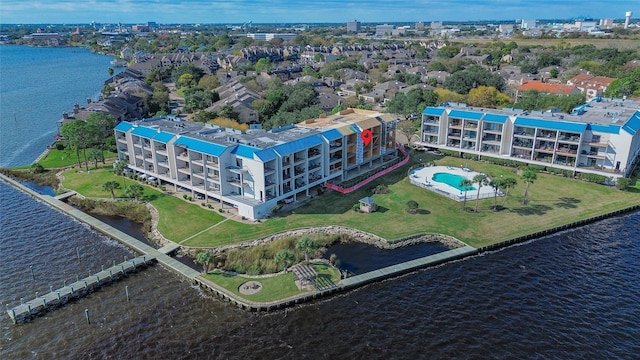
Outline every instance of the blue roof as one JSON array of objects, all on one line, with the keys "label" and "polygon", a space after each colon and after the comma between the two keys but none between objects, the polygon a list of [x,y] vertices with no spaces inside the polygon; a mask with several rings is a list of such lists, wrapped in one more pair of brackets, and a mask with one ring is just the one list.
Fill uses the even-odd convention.
[{"label": "blue roof", "polygon": [[453,109],[449,114],[449,117],[453,117],[466,119],[475,120],[480,120],[484,114],[480,112],[473,112],[469,111],[457,110]]},{"label": "blue roof", "polygon": [[232,153],[238,156],[245,157],[245,158],[254,159],[254,153],[258,151],[260,149],[253,147],[252,147],[245,145],[240,144],[235,147],[232,151]]},{"label": "blue roof", "polygon": [[508,118],[509,117],[505,115],[491,114],[485,114],[484,118],[483,116],[483,121],[487,122],[500,123],[505,123]]},{"label": "blue roof", "polygon": [[593,124],[589,124],[586,129],[599,132],[615,134],[619,134],[620,128],[620,126],[616,125],[608,125]]},{"label": "blue roof", "polygon": [[114,129],[119,131],[126,132],[134,126],[131,123],[123,121],[122,121],[116,125]]},{"label": "blue roof", "polygon": [[622,128],[630,134],[633,135],[640,129],[640,111],[636,111],[632,117],[624,124]]},{"label": "blue roof", "polygon": [[278,156],[273,149],[269,148],[269,149],[260,150],[255,152],[254,155],[256,157],[260,160],[265,163],[276,158]]},{"label": "blue roof", "polygon": [[307,137],[293,141],[274,146],[273,148],[279,155],[284,155],[292,153],[314,146],[322,144],[322,141],[318,135],[312,135]]},{"label": "blue roof", "polygon": [[149,128],[141,126],[136,126],[138,127],[134,127],[133,131],[131,133],[135,135],[150,139],[152,139],[155,135],[159,134],[157,129]]},{"label": "blue roof", "polygon": [[167,143],[172,139],[174,138],[175,134],[164,132],[158,132],[153,138],[153,140],[167,144],[165,143]]},{"label": "blue roof", "polygon": [[428,115],[430,115],[441,116],[445,110],[444,108],[440,108],[428,107],[424,109],[422,113]]},{"label": "blue roof", "polygon": [[548,120],[529,118],[517,117],[515,121],[514,120],[514,125],[533,127],[556,130],[567,131],[581,133],[587,128],[587,124],[581,123],[567,122]]},{"label": "blue roof", "polygon": [[181,145],[198,152],[215,156],[220,156],[227,148],[224,146],[208,142],[187,137],[183,136],[177,139],[174,145]]},{"label": "blue roof", "polygon": [[330,129],[330,130],[322,132],[321,135],[329,141],[333,141],[341,138],[344,136],[336,129]]}]

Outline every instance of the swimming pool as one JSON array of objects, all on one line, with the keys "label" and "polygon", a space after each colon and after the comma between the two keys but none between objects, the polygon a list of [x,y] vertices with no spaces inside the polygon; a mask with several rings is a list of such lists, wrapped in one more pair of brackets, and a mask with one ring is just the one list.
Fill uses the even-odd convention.
[{"label": "swimming pool", "polygon": [[460,181],[467,179],[464,177],[459,175],[441,172],[433,174],[432,181],[443,183],[455,188],[461,191],[476,190],[476,188],[472,186],[467,189],[460,186]]}]

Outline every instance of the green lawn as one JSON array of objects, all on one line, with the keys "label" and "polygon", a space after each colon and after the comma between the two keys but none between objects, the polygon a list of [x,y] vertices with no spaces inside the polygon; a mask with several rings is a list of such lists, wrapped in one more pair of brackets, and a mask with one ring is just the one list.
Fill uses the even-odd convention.
[{"label": "green lawn", "polygon": [[[75,151],[61,150],[53,149],[43,158],[39,162],[42,166],[46,168],[59,168],[68,166],[77,165],[78,161]],[[106,159],[116,158],[118,154],[106,151],[105,150],[104,155]],[[93,162],[89,160],[89,165],[90,169],[93,168]],[[87,157],[93,149],[86,149]],[[84,156],[81,151],[80,158],[83,160]],[[84,160],[81,165],[84,167]],[[101,162],[99,162],[100,167]]]},{"label": "green lawn", "polygon": [[[202,276],[231,292],[236,296],[244,299],[256,302],[268,302],[282,299],[306,292],[305,290],[299,290],[294,282],[294,274],[290,272],[272,277],[260,278],[250,278],[239,275],[232,275],[220,272],[212,272]],[[313,264],[313,268],[317,271],[320,277],[328,277],[335,283],[340,282],[340,274],[337,269],[323,264]],[[244,295],[239,292],[239,286],[250,280],[259,281],[262,285],[262,290],[255,294],[251,295]]]},{"label": "green lawn", "polygon": [[[515,169],[450,157],[446,157],[436,161],[440,165],[459,166],[464,163],[474,170],[494,176],[514,176],[520,183],[511,191],[504,210],[497,212],[490,211],[494,199],[480,200],[478,213],[461,211],[462,204],[432,192],[411,185],[406,176],[407,166],[374,182],[365,188],[347,195],[330,192],[295,210],[292,214],[267,220],[257,224],[244,224],[228,221],[183,243],[190,246],[215,246],[253,239],[289,229],[309,226],[342,225],[373,233],[388,239],[394,239],[422,232],[439,233],[453,236],[473,246],[483,246],[612,211],[640,203],[640,194],[633,192],[623,192],[611,187],[603,186],[546,174],[538,174],[538,180],[531,185],[528,205],[524,206],[520,203],[524,194],[525,185],[515,173]],[[357,213],[350,209],[360,198],[370,195],[367,189],[381,183],[388,184],[392,193],[373,196],[381,208],[374,214]],[[412,215],[405,213],[407,200],[416,200],[420,206],[420,213]],[[414,153],[413,163],[430,161],[429,155]],[[476,201],[468,201],[467,207],[473,209]]]},{"label": "green lawn", "polygon": [[[172,195],[166,194],[151,186],[144,186],[144,199],[154,206],[158,211],[160,218],[158,229],[166,238],[176,242],[179,242],[223,220],[223,216],[213,211],[200,206],[194,202],[190,202]],[[72,189],[86,197],[101,198],[111,198],[110,192],[102,190],[102,185],[108,181],[117,181],[121,188],[115,191],[116,197],[124,197],[124,189],[129,185],[139,182],[120,176],[116,176],[111,165],[106,165],[87,172],[76,168],[65,171],[63,184],[65,188]]]},{"label": "green lawn", "polygon": [[[220,214],[174,196],[165,194],[150,186],[145,187],[145,199],[157,208],[160,215],[159,230],[168,239],[179,242],[191,237],[182,245],[197,247],[212,247],[260,238],[271,234],[296,228],[331,225],[341,225],[376,234],[387,239],[395,239],[422,232],[447,234],[455,237],[473,246],[483,246],[631,206],[640,203],[640,193],[638,184],[628,192],[623,192],[611,187],[598,185],[547,174],[538,174],[538,179],[530,188],[530,203],[524,207],[520,202],[523,197],[525,185],[522,181],[511,191],[504,210],[496,212],[490,210],[494,199],[480,200],[479,213],[461,211],[462,204],[427,190],[411,185],[406,177],[408,165],[350,194],[344,195],[330,191],[287,214],[252,224],[241,223],[231,220],[220,223],[224,218]],[[102,184],[110,180],[116,180],[126,187],[134,181],[114,176],[112,167],[108,165],[88,173],[75,168],[65,172],[64,186],[77,191],[85,196],[109,198],[110,194],[102,190]],[[440,165],[460,166],[467,165],[473,170],[486,173],[492,176],[518,177],[512,168],[503,167],[451,157],[435,160]],[[371,195],[367,190],[379,184],[388,184],[391,194],[373,195],[380,207],[378,212],[370,214],[354,212],[351,208],[360,198]],[[434,160],[434,155],[414,151],[410,164],[423,163]],[[418,202],[420,211],[412,215],[405,212],[406,204],[409,199]],[[475,201],[469,201],[466,206],[472,210],[475,206]],[[120,189],[115,196],[124,196]],[[219,223],[216,227],[205,230]]]}]

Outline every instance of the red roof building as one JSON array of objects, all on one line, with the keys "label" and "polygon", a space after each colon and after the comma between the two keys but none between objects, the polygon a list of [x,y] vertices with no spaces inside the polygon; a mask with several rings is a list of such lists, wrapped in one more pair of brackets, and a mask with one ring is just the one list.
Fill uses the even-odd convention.
[{"label": "red roof building", "polygon": [[567,81],[568,85],[574,86],[587,95],[587,100],[594,98],[598,96],[602,96],[610,84],[617,79],[601,76],[597,76],[587,73],[582,73],[574,77]]}]

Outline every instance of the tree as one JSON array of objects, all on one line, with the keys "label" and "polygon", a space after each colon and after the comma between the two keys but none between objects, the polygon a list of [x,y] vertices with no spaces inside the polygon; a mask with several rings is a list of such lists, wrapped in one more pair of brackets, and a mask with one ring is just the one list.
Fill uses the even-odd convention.
[{"label": "tree", "polygon": [[104,155],[99,150],[95,150],[95,149],[91,151],[89,155],[89,159],[94,161],[94,168],[97,169],[98,167],[98,161],[100,161],[104,160]]},{"label": "tree", "polygon": [[142,196],[144,192],[144,187],[141,185],[137,184],[133,184],[128,186],[125,190],[125,194],[126,196],[131,198],[132,197],[137,201]]},{"label": "tree", "polygon": [[523,171],[523,172],[521,176],[522,180],[526,182],[526,187],[524,196],[522,204],[525,205],[528,203],[528,193],[530,185],[535,182],[536,179],[537,181],[537,175],[535,171],[529,168],[528,168]]},{"label": "tree", "polygon": [[124,160],[117,160],[114,164],[114,173],[117,175],[123,175],[124,171],[128,168],[128,163]]},{"label": "tree", "polygon": [[295,256],[290,250],[286,249],[282,249],[275,255],[274,259],[277,264],[281,264],[283,267],[284,272],[286,273],[287,271],[288,266],[292,265],[295,260]]},{"label": "tree", "polygon": [[219,87],[220,83],[218,77],[215,75],[205,75],[198,81],[198,86],[201,87],[206,90],[212,90]]},{"label": "tree", "polygon": [[509,178],[500,179],[502,183],[500,188],[505,190],[505,198],[504,198],[502,206],[504,207],[505,204],[509,193],[509,190],[517,185],[517,180],[514,178],[509,177]]},{"label": "tree", "polygon": [[484,174],[478,174],[473,177],[473,182],[478,184],[476,200],[475,208],[474,212],[478,213],[478,209],[479,201],[481,187],[488,184],[488,179],[486,175]]},{"label": "tree", "polygon": [[632,185],[632,180],[629,178],[618,178],[616,182],[616,188],[623,191],[627,189],[628,187]]},{"label": "tree", "polygon": [[80,151],[82,151],[84,155],[86,172],[88,169],[88,160],[86,152],[86,149],[90,146],[92,138],[94,137],[91,130],[88,125],[84,120],[73,120],[63,124],[60,130],[61,135],[66,138],[69,144],[69,148],[76,151],[76,153],[78,160],[78,165],[81,166]]},{"label": "tree", "polygon": [[195,263],[203,266],[203,273],[207,273],[210,264],[215,263],[215,256],[211,253],[207,251],[202,251],[198,253],[197,253],[196,257],[194,260]]},{"label": "tree", "polygon": [[462,210],[465,211],[466,211],[467,192],[471,187],[473,183],[471,180],[464,178],[466,179],[461,180],[460,184],[458,185],[463,188],[464,188],[464,195],[463,206]]},{"label": "tree", "polygon": [[108,69],[108,73],[110,77],[112,77],[114,73],[114,69],[110,67]]},{"label": "tree", "polygon": [[255,66],[255,69],[257,73],[267,72],[271,71],[272,67],[270,60],[266,58],[260,58],[257,62]]},{"label": "tree", "polygon": [[419,207],[419,203],[414,200],[410,200],[406,202],[407,207],[407,211],[410,213],[414,214]]},{"label": "tree", "polygon": [[494,178],[489,182],[489,186],[493,188],[494,194],[494,204],[493,209],[494,211],[498,211],[497,200],[497,195],[500,189],[504,186],[504,182],[502,178]]},{"label": "tree", "polygon": [[106,182],[102,186],[102,190],[105,191],[109,191],[111,194],[112,199],[115,199],[115,190],[120,189],[120,184],[116,181],[112,181],[114,180]]},{"label": "tree", "polygon": [[468,94],[471,89],[480,86],[492,86],[499,91],[503,90],[505,86],[505,81],[500,75],[491,73],[491,72],[477,65],[473,65],[464,70],[460,71],[454,73],[445,80],[443,84],[444,88],[454,91],[460,94]]},{"label": "tree", "polygon": [[97,146],[101,151],[99,160],[105,163],[104,151],[105,151],[109,142],[113,140],[115,144],[114,132],[113,130],[116,124],[116,120],[113,115],[100,112],[92,112],[86,120],[87,126],[88,136],[92,137],[91,142],[91,146]]},{"label": "tree", "polygon": [[37,174],[42,173],[46,170],[45,169],[40,163],[33,163],[30,169],[32,173]]},{"label": "tree", "polygon": [[305,255],[305,260],[308,264],[310,253],[311,253],[318,249],[318,245],[312,238],[305,236],[300,239],[296,245],[296,249],[301,250],[303,250]]},{"label": "tree", "polygon": [[401,132],[407,139],[409,145],[411,144],[411,140],[413,136],[414,136],[416,131],[416,127],[414,122],[410,120],[404,120],[406,121],[402,121],[398,122],[397,126],[397,130]]}]

